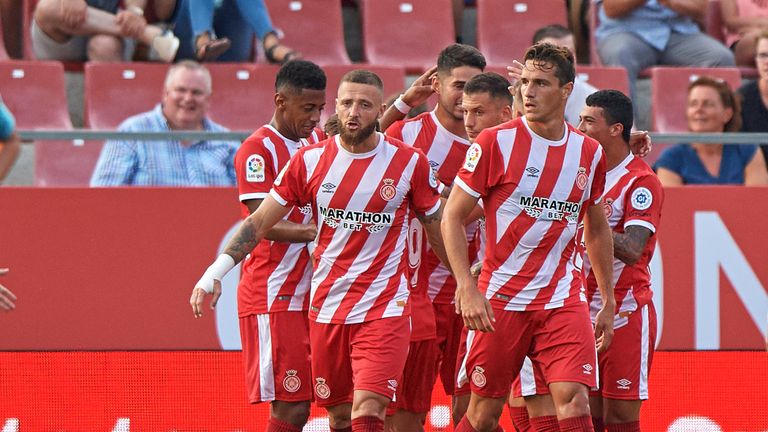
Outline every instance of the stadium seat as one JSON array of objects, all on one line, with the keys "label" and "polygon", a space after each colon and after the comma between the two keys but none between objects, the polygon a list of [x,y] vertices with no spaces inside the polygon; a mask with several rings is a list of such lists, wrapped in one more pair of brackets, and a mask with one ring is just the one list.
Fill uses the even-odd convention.
[{"label": "stadium seat", "polygon": [[686,117],[687,95],[687,88],[690,82],[701,76],[709,76],[725,80],[734,91],[742,84],[739,69],[735,68],[693,68],[671,67],[655,67],[650,70],[651,78],[651,114],[652,130],[659,132],[684,132],[688,130]]},{"label": "stadium seat", "polygon": [[434,65],[439,52],[455,40],[451,0],[360,0],[362,19],[364,53],[368,62],[375,65],[405,67],[407,73],[419,73]]},{"label": "stadium seat", "polygon": [[273,98],[275,93],[274,84],[278,67],[274,65],[256,64],[237,64],[213,63],[206,65],[212,74],[213,88],[213,94],[210,107],[210,117],[215,121],[232,130],[243,131],[252,131],[270,121],[274,108]]},{"label": "stadium seat", "polygon": [[403,68],[399,67],[368,65],[331,65],[323,68],[327,76],[326,105],[322,114],[321,123],[335,113],[335,101],[339,84],[344,74],[354,69],[367,69],[377,74],[382,80],[384,84],[384,100],[393,95],[402,93],[405,86],[405,72]]},{"label": "stadium seat", "polygon": [[619,67],[597,66],[577,65],[576,70],[576,75],[598,89],[613,89],[618,90],[629,96],[629,80],[626,69]]},{"label": "stadium seat", "polygon": [[303,58],[321,64],[351,64],[345,45],[341,3],[337,0],[267,0],[266,4],[275,27],[285,30],[284,43],[302,54]]},{"label": "stadium seat", "polygon": [[560,24],[567,27],[566,7],[562,0],[515,0],[511,2],[507,0],[477,0],[477,46],[484,54],[489,65],[508,65],[514,60],[521,59],[526,49],[530,46],[535,31],[541,27],[552,24]]}]

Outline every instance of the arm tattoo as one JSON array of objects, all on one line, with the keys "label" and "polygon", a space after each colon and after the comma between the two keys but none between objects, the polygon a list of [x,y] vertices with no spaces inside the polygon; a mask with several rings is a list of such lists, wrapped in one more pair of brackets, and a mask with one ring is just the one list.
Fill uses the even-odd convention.
[{"label": "arm tattoo", "polygon": [[648,228],[636,225],[631,225],[626,228],[624,233],[613,232],[614,250],[614,256],[627,264],[631,265],[637,262],[641,256],[646,245],[652,233]]},{"label": "arm tattoo", "polygon": [[250,219],[246,219],[242,224],[240,228],[228,243],[224,251],[224,253],[231,256],[234,260],[237,263],[241,262],[255,247],[258,243],[256,240],[256,231],[252,221]]},{"label": "arm tattoo", "polygon": [[418,218],[422,224],[430,224],[434,222],[440,222],[442,215],[443,208],[441,204],[439,209],[432,214],[431,215],[417,214]]}]

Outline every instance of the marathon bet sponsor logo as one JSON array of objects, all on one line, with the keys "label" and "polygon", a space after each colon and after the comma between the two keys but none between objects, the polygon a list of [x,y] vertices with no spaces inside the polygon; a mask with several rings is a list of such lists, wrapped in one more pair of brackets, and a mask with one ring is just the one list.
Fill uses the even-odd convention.
[{"label": "marathon bet sponsor logo", "polygon": [[477,166],[479,160],[482,154],[482,150],[479,144],[473,143],[467,151],[463,168],[470,172],[474,172]]},{"label": "marathon bet sponsor logo", "polygon": [[297,370],[286,370],[286,376],[283,381],[283,385],[286,391],[290,393],[293,393],[299,390],[301,386],[301,381],[297,374]]},{"label": "marathon bet sponsor logo", "polygon": [[384,227],[392,224],[393,220],[393,215],[389,213],[384,213],[357,211],[351,211],[344,209],[337,209],[324,207],[320,206],[319,210],[325,222],[329,227],[334,228],[340,227],[354,231],[360,231],[365,226],[370,233],[381,231]]},{"label": "marathon bet sponsor logo", "polygon": [[247,158],[246,167],[246,181],[251,182],[255,182],[260,183],[265,181],[265,164],[264,159],[261,155],[257,154],[253,154]]},{"label": "marathon bet sponsor logo", "polygon": [[593,366],[589,364],[585,364],[582,366],[583,370],[583,374],[591,375],[592,374]]},{"label": "marathon bet sponsor logo", "polygon": [[653,196],[650,190],[644,187],[639,187],[633,191],[631,195],[631,203],[633,208],[637,210],[644,210],[648,209],[651,205],[653,201]]},{"label": "marathon bet sponsor logo", "polygon": [[578,222],[578,215],[582,204],[573,202],[557,200],[541,197],[524,195],[520,197],[520,205],[530,217],[546,220],[560,220],[565,219],[572,224]]},{"label": "marathon bet sponsor logo", "polygon": [[618,385],[617,388],[623,390],[629,390],[632,383],[631,381],[625,378],[616,381]]}]

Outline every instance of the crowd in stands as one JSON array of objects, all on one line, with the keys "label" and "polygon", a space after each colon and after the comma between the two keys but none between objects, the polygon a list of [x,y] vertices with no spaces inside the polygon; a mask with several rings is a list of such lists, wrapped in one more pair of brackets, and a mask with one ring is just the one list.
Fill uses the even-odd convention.
[{"label": "crowd in stands", "polygon": [[[210,73],[195,62],[282,63],[301,56],[313,61],[314,53],[286,45],[280,23],[271,19],[268,0],[31,0],[19,1],[0,0],[3,32],[8,57],[71,62],[109,62],[139,60],[165,62],[186,61],[181,68],[171,68],[162,91],[162,103],[153,110],[127,119],[118,130],[172,130],[176,129],[227,130],[206,117],[212,91]],[[699,78],[688,87],[687,123],[690,132],[768,132],[768,6],[749,0],[597,0],[589,4],[582,19],[592,16],[592,64],[618,67],[627,71],[630,95],[637,101],[637,79],[654,66],[741,68],[744,84],[738,89],[713,79]],[[764,184],[768,145],[715,145],[691,143],[666,149],[656,165],[666,185],[707,183]],[[183,174],[154,184],[173,185],[234,184],[231,167],[226,167],[214,180],[201,173],[207,166],[196,146],[214,151],[223,160],[234,152],[232,145],[213,142],[173,143],[175,148],[156,162],[149,163],[157,143],[112,141],[106,143],[91,184],[153,184],[139,173],[117,172],[109,160],[120,159],[124,169],[139,170],[163,160],[181,160]],[[577,58],[578,41],[567,27],[542,20],[539,30],[530,36],[533,43],[548,42],[567,47]],[[575,125],[584,99],[598,87],[583,74],[578,74],[566,112],[566,120]],[[456,40],[461,40],[466,7],[483,7],[483,1],[444,0],[445,8],[452,8]],[[8,169],[2,165],[18,153],[18,138],[7,138],[0,150],[0,181]],[[202,75],[203,89],[174,85],[179,71]],[[170,110],[175,103],[180,113],[194,113],[194,124],[177,125]],[[365,0],[330,2],[345,7],[364,8]],[[283,28],[293,33],[303,33],[299,22]],[[563,2],[563,17],[567,7],[578,7],[576,0]],[[491,69],[515,65],[512,57],[506,64],[490,64]],[[303,7],[301,2],[291,2],[290,9],[298,11]],[[703,121],[705,115],[719,117],[719,121]],[[28,43],[31,48],[28,53],[23,46]]]}]

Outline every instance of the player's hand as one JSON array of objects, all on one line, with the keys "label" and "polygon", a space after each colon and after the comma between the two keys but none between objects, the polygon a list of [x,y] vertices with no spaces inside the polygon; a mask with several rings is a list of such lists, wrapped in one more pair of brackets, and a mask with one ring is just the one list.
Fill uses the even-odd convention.
[{"label": "player's hand", "polygon": [[650,152],[652,148],[652,143],[651,138],[647,131],[639,131],[630,133],[630,138],[629,143],[632,153],[639,157],[643,158],[647,156]]},{"label": "player's hand", "polygon": [[[193,289],[190,302],[195,318],[198,318],[202,316],[203,305],[205,297],[209,294],[203,288],[198,286]],[[221,282],[222,281],[214,279],[213,282],[213,287],[212,296],[210,304],[210,310],[214,309],[222,293]]]},{"label": "player's hand", "polygon": [[[15,295],[1,284],[0,285],[0,310],[6,311],[10,311],[15,309],[15,302],[17,299]],[[4,275],[10,271],[6,268],[2,268],[4,269],[0,269],[0,275]]]},{"label": "player's hand", "polygon": [[147,25],[146,19],[142,16],[128,10],[121,10],[116,17],[116,23],[121,29],[121,33],[124,37],[137,39],[142,35]]},{"label": "player's hand", "polygon": [[436,76],[437,66],[434,66],[416,79],[404,94],[402,98],[407,105],[411,107],[415,107],[425,103],[434,92],[432,85],[432,79]]},{"label": "player's hand", "polygon": [[495,331],[493,324],[495,320],[494,314],[490,303],[480,291],[474,286],[463,288],[457,287],[455,300],[456,306],[456,312],[462,315],[465,326],[470,330],[474,330],[484,332],[491,332]]},{"label": "player's hand", "polygon": [[61,11],[62,19],[66,26],[74,29],[79,27],[86,21],[87,8],[87,4],[85,0],[62,0],[61,5]]},{"label": "player's hand", "polygon": [[521,78],[524,65],[517,60],[513,60],[512,65],[507,66],[507,70],[510,83],[511,84],[509,88],[510,92],[514,92],[514,87],[518,80]]},{"label": "player's hand", "polygon": [[601,353],[606,351],[610,345],[612,340],[614,331],[613,327],[614,323],[615,307],[615,303],[610,305],[605,305],[597,314],[595,320],[595,335],[597,352]]}]

